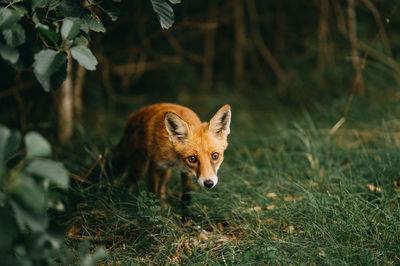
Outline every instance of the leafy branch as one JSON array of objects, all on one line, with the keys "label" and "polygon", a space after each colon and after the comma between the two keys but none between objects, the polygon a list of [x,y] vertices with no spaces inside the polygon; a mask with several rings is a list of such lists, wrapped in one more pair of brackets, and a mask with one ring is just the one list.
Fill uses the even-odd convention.
[{"label": "leafy branch", "polygon": [[[90,32],[105,32],[106,30],[99,16],[103,14],[112,21],[117,21],[119,14],[118,5],[122,0],[102,1],[88,0],[84,1],[74,0],[17,0],[13,1],[5,0],[0,0],[0,56],[16,69],[25,69],[32,66],[33,72],[45,91],[58,89],[65,79],[67,71],[67,51],[71,52],[71,57],[88,70],[95,71],[98,63],[96,58],[88,47]],[[163,29],[168,29],[174,22],[174,13],[170,5],[164,0],[150,0],[154,10],[159,18],[160,24]],[[168,0],[173,4],[180,3],[180,0]]]}]

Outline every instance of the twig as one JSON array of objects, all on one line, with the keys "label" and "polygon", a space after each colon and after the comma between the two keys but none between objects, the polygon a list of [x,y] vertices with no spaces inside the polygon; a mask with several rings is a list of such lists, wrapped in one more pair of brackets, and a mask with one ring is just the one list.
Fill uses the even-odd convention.
[{"label": "twig", "polygon": [[353,68],[356,73],[356,79],[354,80],[358,82],[354,84],[355,86],[353,89],[360,95],[365,95],[365,87],[363,82],[362,75],[361,76],[362,71],[359,71],[361,67],[358,53],[357,44],[357,38],[356,21],[355,4],[355,0],[347,0],[348,4],[347,8],[348,20],[348,36],[350,44],[351,61],[353,66]]},{"label": "twig", "polygon": [[74,93],[74,102],[73,100],[74,106],[74,111],[76,118],[80,119],[82,114],[83,107],[82,98],[82,94],[84,83],[85,83],[86,69],[80,65],[77,66],[75,81],[74,84],[73,95]]},{"label": "twig", "polygon": [[366,7],[370,10],[379,28],[379,34],[381,35],[383,43],[384,43],[386,51],[389,55],[391,58],[392,54],[388,38],[381,19],[379,12],[372,2],[369,0],[362,0],[362,1]]},{"label": "twig", "polygon": [[29,81],[21,83],[20,81],[17,85],[16,85],[6,90],[2,91],[0,91],[0,98],[4,98],[6,97],[13,96],[15,92],[19,92],[23,90],[33,88],[38,83],[35,81]]},{"label": "twig", "polygon": [[259,18],[258,15],[254,0],[246,0],[247,5],[250,19],[252,36],[256,47],[259,51],[261,55],[264,59],[269,65],[280,82],[286,82],[288,74],[283,70],[278,62],[272,54],[268,47],[265,43],[261,36],[261,35],[258,23]]},{"label": "twig", "polygon": [[203,61],[204,61],[202,56],[191,52],[184,49],[170,31],[166,31],[165,34],[166,37],[169,42],[176,52],[181,55],[186,57],[194,62],[199,63],[203,63]]},{"label": "twig", "polygon": [[74,174],[70,174],[70,175],[73,179],[78,181],[82,183],[92,184],[92,182],[91,182],[87,180],[86,180],[78,175]]},{"label": "twig", "polygon": [[[217,27],[215,27],[206,29],[204,39],[203,62],[203,84],[205,88],[211,88],[213,80],[214,65],[215,45],[215,39],[216,31]],[[208,20],[215,20],[216,16],[218,12],[218,3],[215,1],[210,1],[208,9]],[[217,26],[217,23],[214,24]]]},{"label": "twig", "polygon": [[234,84],[239,93],[242,89],[245,75],[245,55],[246,39],[245,26],[243,5],[242,0],[234,0],[233,3],[233,15],[234,21],[235,41],[233,53],[234,65]]}]

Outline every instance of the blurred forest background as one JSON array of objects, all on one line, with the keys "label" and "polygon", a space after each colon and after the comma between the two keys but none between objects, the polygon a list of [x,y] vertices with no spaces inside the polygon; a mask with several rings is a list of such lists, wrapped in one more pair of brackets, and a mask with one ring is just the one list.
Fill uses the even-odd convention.
[{"label": "blurred forest background", "polygon": [[[0,39],[0,63],[0,123],[16,132],[0,126],[0,236],[0,251],[11,265],[34,262],[38,265],[78,263],[91,266],[100,259],[109,264],[253,264],[269,262],[281,264],[391,264],[400,262],[400,174],[399,170],[400,124],[400,0],[183,0],[103,1],[47,0],[17,1],[1,0],[0,29],[4,32]],[[232,128],[219,183],[212,191],[194,190],[190,217],[185,217],[179,206],[180,191],[178,177],[174,175],[167,186],[172,209],[162,211],[158,202],[142,183],[134,187],[121,177],[110,177],[105,170],[105,156],[120,138],[128,115],[146,105],[159,102],[173,102],[190,107],[206,122],[223,103],[232,105]],[[25,28],[27,40],[34,39],[27,29],[31,27],[41,47],[25,51],[31,55],[28,68],[15,70],[15,48],[22,55],[27,46],[22,26],[11,26],[10,17]],[[171,13],[161,13],[161,26],[152,5],[166,2],[173,8],[175,22],[169,29]],[[58,56],[41,74],[33,61],[44,61]],[[51,75],[65,74],[66,79],[58,89],[51,88],[52,83],[59,85],[63,79],[52,79]],[[68,51],[75,48],[74,60],[66,60]],[[50,234],[54,226],[61,237],[57,238]],[[48,56],[33,57],[40,49]],[[65,165],[49,160],[51,155]],[[73,254],[63,255],[65,250],[75,250]],[[25,148],[21,150],[22,134]]]},{"label": "blurred forest background", "polygon": [[[304,1],[275,1],[237,0],[233,1],[186,1],[173,6],[177,22],[168,30],[162,30],[148,1],[124,1],[119,5],[120,17],[116,22],[103,18],[106,32],[92,33],[89,45],[99,62],[96,72],[87,72],[75,61],[72,66],[73,100],[75,121],[81,121],[82,116],[92,118],[128,105],[133,112],[135,104],[169,101],[186,104],[188,98],[209,97],[226,97],[226,103],[234,99],[255,108],[298,107],[311,105],[316,102],[323,104],[341,97],[348,97],[351,93],[376,100],[397,100],[400,69],[398,62],[400,37],[398,31],[400,19],[397,13],[399,2],[391,0],[374,1],[366,0],[330,1],[326,0]],[[38,129],[55,138],[57,130],[58,111],[62,96],[58,92],[48,93],[43,91],[30,70],[16,71],[1,60],[0,121],[12,128],[19,128],[24,132],[30,129]],[[66,106],[61,113],[71,113],[71,107]],[[67,133],[62,139],[69,139],[71,134]],[[60,131],[69,130],[61,126]],[[67,123],[73,123],[70,117]]]}]

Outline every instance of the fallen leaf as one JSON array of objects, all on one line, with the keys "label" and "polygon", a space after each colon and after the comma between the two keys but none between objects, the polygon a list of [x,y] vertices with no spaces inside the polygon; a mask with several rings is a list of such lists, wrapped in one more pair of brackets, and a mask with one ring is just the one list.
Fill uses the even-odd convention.
[{"label": "fallen leaf", "polygon": [[255,152],[254,151],[254,155],[253,155],[255,159],[256,159],[260,158],[263,154],[263,150],[261,148],[257,148]]},{"label": "fallen leaf", "polygon": [[189,244],[185,241],[183,244],[184,251],[186,255],[191,256],[192,254],[191,248]]},{"label": "fallen leaf", "polygon": [[221,222],[218,222],[217,225],[218,230],[223,231],[224,229],[224,228]]},{"label": "fallen leaf", "polygon": [[260,206],[256,206],[250,209],[253,209],[251,210],[258,212],[262,210],[262,207]]},{"label": "fallen leaf", "polygon": [[351,162],[347,159],[345,159],[342,161],[342,165],[349,165],[350,163]]},{"label": "fallen leaf", "polygon": [[292,234],[294,233],[295,229],[292,225],[290,225],[287,230],[287,233]]},{"label": "fallen leaf", "polygon": [[80,225],[74,225],[76,224],[72,225],[70,229],[69,229],[67,234],[70,238],[71,237],[75,235],[80,232],[82,228],[81,227]]},{"label": "fallen leaf", "polygon": [[366,184],[366,186],[370,191],[371,192],[381,193],[382,191],[383,190],[379,187],[375,187],[374,185],[370,184]]},{"label": "fallen leaf", "polygon": [[276,193],[272,192],[271,192],[267,194],[267,197],[274,198],[278,197],[277,196]]},{"label": "fallen leaf", "polygon": [[276,206],[274,205],[268,205],[267,208],[268,210],[272,210],[276,209]]},{"label": "fallen leaf", "polygon": [[394,182],[394,186],[396,190],[399,190],[400,188],[400,177],[395,181]]},{"label": "fallen leaf", "polygon": [[269,218],[264,222],[268,225],[270,225],[276,222],[275,219],[271,218]]},{"label": "fallen leaf", "polygon": [[297,197],[293,195],[288,195],[290,196],[286,196],[284,199],[285,202],[291,201],[295,199]]},{"label": "fallen leaf", "polygon": [[208,239],[208,236],[203,232],[202,231],[199,235],[199,239],[205,241],[209,240]]},{"label": "fallen leaf", "polygon": [[285,229],[289,226],[288,225],[286,221],[281,221],[281,226],[284,230]]}]

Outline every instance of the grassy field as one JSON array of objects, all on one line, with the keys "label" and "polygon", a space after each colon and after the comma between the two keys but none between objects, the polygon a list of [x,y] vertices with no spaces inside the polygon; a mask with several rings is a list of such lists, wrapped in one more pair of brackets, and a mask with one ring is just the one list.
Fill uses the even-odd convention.
[{"label": "grassy field", "polygon": [[[107,264],[210,264],[239,265],[264,263],[297,264],[313,263],[324,264],[400,264],[400,128],[399,109],[389,105],[371,104],[368,100],[354,102],[344,125],[331,135],[331,129],[343,114],[346,99],[333,102],[328,106],[318,105],[300,110],[280,110],[258,104],[232,102],[233,117],[230,143],[220,170],[218,185],[210,191],[199,189],[193,191],[189,214],[182,213],[180,201],[180,186],[177,172],[167,185],[172,209],[162,210],[155,198],[149,194],[144,181],[134,185],[120,177],[108,176],[96,167],[91,174],[95,176],[95,182],[88,184],[76,181],[68,195],[67,211],[57,218],[66,227],[68,243],[75,247],[83,240],[89,240],[93,247],[102,246],[107,247],[108,255],[103,262]],[[104,115],[81,130],[81,136],[64,160],[71,171],[82,179],[89,165],[116,142],[121,132],[127,111],[117,119],[104,111]],[[187,104],[200,113],[201,118],[206,119],[222,104],[230,100],[207,101]]]}]

